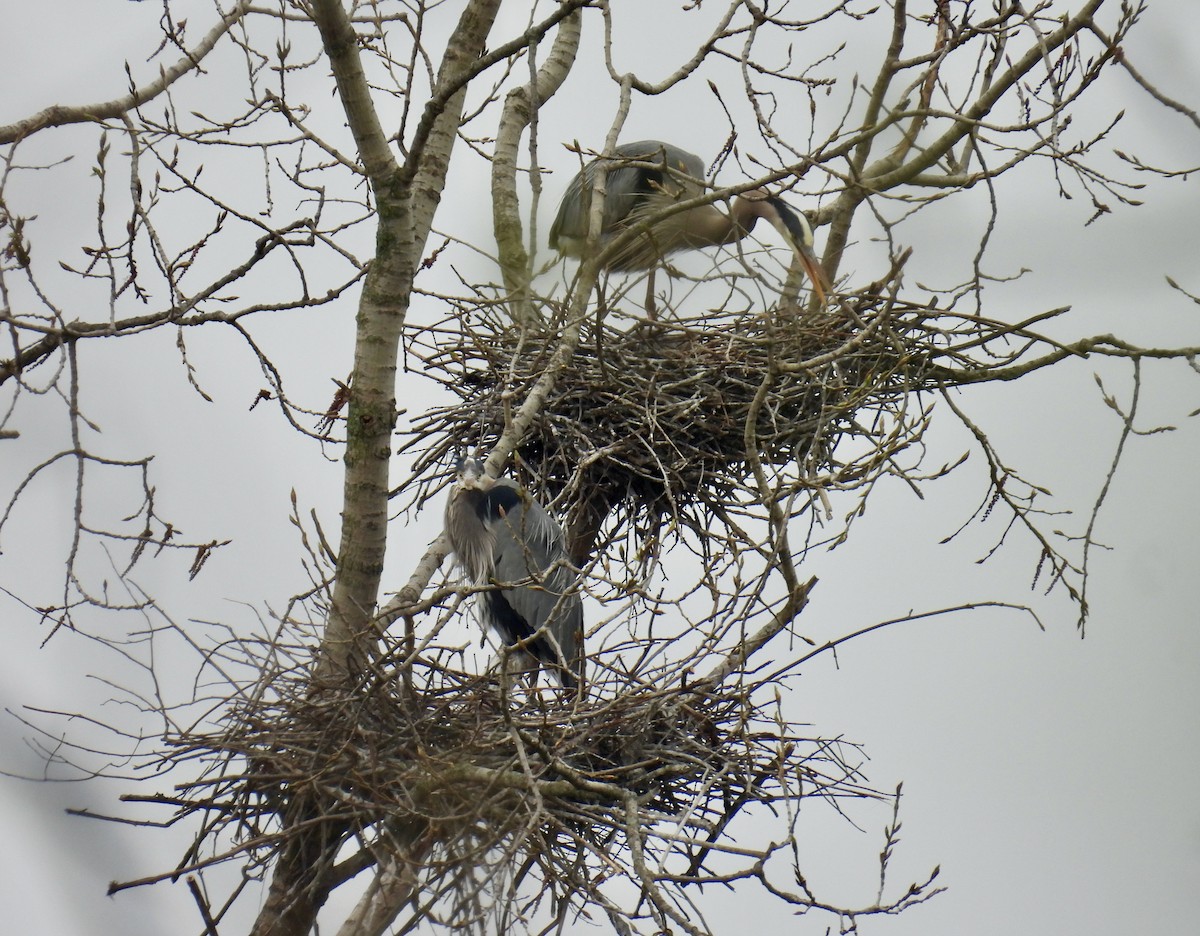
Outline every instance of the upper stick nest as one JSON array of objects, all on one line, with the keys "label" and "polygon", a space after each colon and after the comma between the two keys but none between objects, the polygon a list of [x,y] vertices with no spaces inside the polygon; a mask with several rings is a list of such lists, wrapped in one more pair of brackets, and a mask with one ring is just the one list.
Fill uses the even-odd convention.
[{"label": "upper stick nest", "polygon": [[[863,479],[906,444],[921,419],[904,404],[908,393],[926,382],[932,337],[922,310],[899,311],[885,296],[867,293],[843,299],[837,307],[813,315],[792,307],[763,313],[714,312],[682,322],[643,322],[626,331],[590,321],[583,326],[579,346],[560,372],[542,411],[518,449],[520,477],[548,503],[561,496],[571,554],[580,563],[596,548],[599,529],[609,515],[608,540],[636,527],[641,538],[656,538],[665,518],[700,531],[712,515],[722,517],[762,498],[754,470],[757,463],[794,482],[847,484]],[[513,410],[551,365],[558,336],[523,333],[498,318],[476,312],[444,330],[423,329],[408,349],[423,362],[425,373],[460,396],[459,404],[429,411],[415,422],[408,446],[421,449],[415,472],[430,481],[448,471],[454,448],[484,448],[501,434]],[[843,445],[852,436],[866,445]]]}]

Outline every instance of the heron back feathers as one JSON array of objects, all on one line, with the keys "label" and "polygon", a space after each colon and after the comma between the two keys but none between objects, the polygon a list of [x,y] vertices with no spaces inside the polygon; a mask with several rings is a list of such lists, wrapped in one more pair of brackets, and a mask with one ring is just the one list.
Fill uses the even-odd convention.
[{"label": "heron back feathers", "polygon": [[[700,158],[677,147],[658,141],[646,140],[618,146],[610,160],[600,157],[589,162],[569,183],[549,235],[549,246],[569,256],[581,256],[586,248],[592,193],[599,164],[608,161],[605,201],[600,234],[601,246],[628,227],[661,210],[667,204],[701,193],[705,166]],[[669,231],[656,230],[656,234],[637,239],[605,265],[616,270],[644,269],[655,264],[665,255],[688,245],[669,236]],[[621,165],[629,161],[637,161],[656,165]]]},{"label": "heron back feathers", "polygon": [[451,490],[445,514],[445,528],[460,566],[477,585],[519,583],[480,593],[478,607],[483,623],[495,630],[509,647],[523,641],[525,650],[540,662],[554,668],[567,687],[576,685],[576,674],[582,674],[583,605],[575,587],[577,575],[568,564],[561,527],[520,485],[508,478],[492,479],[478,472],[460,472],[460,482]]}]

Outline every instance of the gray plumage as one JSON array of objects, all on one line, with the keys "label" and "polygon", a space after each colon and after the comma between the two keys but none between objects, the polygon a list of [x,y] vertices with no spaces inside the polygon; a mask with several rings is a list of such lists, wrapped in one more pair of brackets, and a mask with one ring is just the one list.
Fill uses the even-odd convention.
[{"label": "gray plumage", "polygon": [[563,532],[558,523],[516,481],[487,477],[479,460],[468,458],[460,463],[457,482],[451,489],[444,516],[445,531],[461,568],[474,584],[502,586],[480,593],[475,606],[483,623],[495,630],[508,647],[519,645],[534,662],[554,671],[565,687],[575,687],[583,680],[583,607],[576,587],[578,577],[567,562]]},{"label": "gray plumage", "polygon": [[[733,197],[729,215],[711,204],[697,206],[651,222],[648,231],[608,258],[603,267],[617,272],[651,269],[674,252],[731,243],[747,236],[761,217],[773,225],[785,238],[804,267],[816,293],[824,302],[830,282],[813,250],[813,232],[805,216],[761,188]],[[610,160],[598,247],[600,251],[627,229],[659,214],[674,204],[697,197],[705,191],[703,162],[699,157],[667,143],[650,140],[618,146]],[[592,191],[601,157],[589,162],[569,183],[548,236],[550,246],[568,256],[581,257],[586,251]]]}]

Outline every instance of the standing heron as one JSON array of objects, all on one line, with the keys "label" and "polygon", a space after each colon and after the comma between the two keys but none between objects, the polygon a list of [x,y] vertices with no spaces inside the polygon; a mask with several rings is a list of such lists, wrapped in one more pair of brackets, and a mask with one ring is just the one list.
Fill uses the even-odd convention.
[{"label": "standing heron", "polygon": [[[614,271],[652,270],[667,256],[679,251],[733,243],[747,236],[762,217],[781,233],[801,263],[820,301],[824,304],[831,283],[813,250],[813,232],[806,217],[763,189],[754,189],[733,197],[729,215],[706,203],[654,220],[655,216],[677,203],[700,196],[704,191],[704,163],[699,157],[667,143],[649,140],[617,146],[608,171],[602,222],[597,249],[602,250],[626,230],[649,219],[649,229],[609,257],[603,268]],[[569,183],[549,235],[549,246],[568,256],[579,257],[586,253],[591,197],[600,157],[587,164]]]},{"label": "standing heron", "polygon": [[495,586],[480,593],[477,605],[482,622],[496,631],[507,647],[518,647],[528,658],[535,675],[538,664],[554,671],[566,688],[576,688],[583,676],[583,616],[580,595],[573,589],[578,578],[567,562],[563,532],[558,523],[516,481],[487,477],[479,460],[467,457],[459,463],[457,482],[449,493],[444,516],[445,531],[460,567],[477,586]]}]

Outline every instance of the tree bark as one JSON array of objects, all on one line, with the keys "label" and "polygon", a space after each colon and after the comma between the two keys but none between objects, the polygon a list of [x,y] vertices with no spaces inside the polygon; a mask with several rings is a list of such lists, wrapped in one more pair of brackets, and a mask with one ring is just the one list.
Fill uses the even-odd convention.
[{"label": "tree bark", "polygon": [[[314,694],[353,691],[356,676],[377,633],[371,623],[377,603],[385,553],[390,460],[396,412],[395,383],[399,346],[414,278],[438,203],[461,117],[470,70],[481,56],[501,0],[475,0],[467,5],[448,44],[431,100],[402,166],[395,161],[371,98],[354,29],[340,0],[313,0],[312,10],[377,206],[376,250],[359,304],[355,357],[348,410],[342,528],[332,603],[313,679]],[[295,790],[282,830],[289,837],[275,866],[266,900],[252,931],[255,936],[304,936],[311,931],[330,889],[329,873],[348,828],[343,821],[322,822],[323,805],[319,794]]]}]

